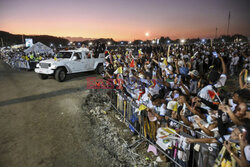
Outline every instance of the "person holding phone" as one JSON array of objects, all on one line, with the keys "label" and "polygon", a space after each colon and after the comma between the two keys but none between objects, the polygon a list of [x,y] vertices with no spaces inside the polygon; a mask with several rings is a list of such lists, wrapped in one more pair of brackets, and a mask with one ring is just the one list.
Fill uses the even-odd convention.
[{"label": "person holding phone", "polygon": [[225,145],[226,149],[231,156],[232,157],[235,159],[238,164],[242,167],[246,167],[250,165],[250,136],[249,132],[250,128],[249,127],[249,123],[243,126],[238,128],[240,132],[238,136],[240,146],[241,154],[239,157],[235,152],[232,151],[232,143],[229,141],[225,141],[224,143],[224,147]]},{"label": "person holding phone", "polygon": [[244,89],[245,88],[250,90],[250,80],[249,71],[248,70],[244,68],[240,73],[239,76],[239,81],[240,89]]},{"label": "person holding phone", "polygon": [[239,61],[239,57],[236,52],[235,54],[234,52],[234,54],[231,61],[230,68],[230,76],[232,76],[236,73],[237,67]]},{"label": "person holding phone", "polygon": [[217,91],[214,89],[217,89],[223,87],[225,84],[227,79],[226,72],[227,72],[225,63],[223,59],[219,53],[217,53],[219,59],[220,59],[222,66],[222,71],[221,75],[218,71],[212,70],[208,73],[207,81],[208,79],[209,84],[200,90],[200,92],[198,92],[198,96],[202,98],[211,102],[212,100],[209,94],[208,93],[209,89],[211,91]]}]

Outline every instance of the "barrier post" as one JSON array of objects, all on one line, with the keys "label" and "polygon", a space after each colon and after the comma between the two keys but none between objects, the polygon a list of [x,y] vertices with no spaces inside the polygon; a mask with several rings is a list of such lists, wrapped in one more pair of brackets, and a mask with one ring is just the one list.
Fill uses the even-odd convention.
[{"label": "barrier post", "polygon": [[116,95],[117,99],[117,106],[116,106],[119,112],[119,106],[120,108],[119,104],[120,106],[119,99],[119,94]]},{"label": "barrier post", "polygon": [[125,99],[123,105],[124,103],[124,108],[123,106],[124,110],[124,124],[126,121],[126,108],[127,106],[126,101]]}]

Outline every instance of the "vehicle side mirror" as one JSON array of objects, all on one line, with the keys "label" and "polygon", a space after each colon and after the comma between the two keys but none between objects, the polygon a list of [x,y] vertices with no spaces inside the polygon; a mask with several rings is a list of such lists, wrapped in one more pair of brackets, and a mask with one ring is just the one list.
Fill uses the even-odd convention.
[{"label": "vehicle side mirror", "polygon": [[72,60],[75,61],[77,60],[77,57],[75,56],[74,55]]}]

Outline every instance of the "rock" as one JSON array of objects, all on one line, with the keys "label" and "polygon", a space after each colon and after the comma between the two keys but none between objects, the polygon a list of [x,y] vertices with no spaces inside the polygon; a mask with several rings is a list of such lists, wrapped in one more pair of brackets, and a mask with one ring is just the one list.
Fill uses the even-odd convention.
[{"label": "rock", "polygon": [[114,137],[114,142],[118,142],[118,138],[116,137]]},{"label": "rock", "polygon": [[102,109],[101,110],[100,112],[103,114],[107,114],[107,112]]},{"label": "rock", "polygon": [[124,129],[123,131],[124,133],[128,133],[129,131],[129,129]]},{"label": "rock", "polygon": [[94,114],[95,112],[96,111],[92,109],[91,108],[90,113]]},{"label": "rock", "polygon": [[98,112],[99,112],[101,107],[100,106],[96,106],[98,107],[95,107],[95,111]]},{"label": "rock", "polygon": [[[89,115],[87,116],[93,128],[90,129],[90,134],[94,136],[95,143],[100,147],[100,154],[93,154],[93,156],[100,157],[100,161],[104,155],[107,161],[103,161],[103,164],[109,163],[111,167],[112,166],[136,166],[134,165],[141,166],[149,166],[150,162],[145,161],[143,156],[139,156],[132,150],[127,150],[128,141],[124,140],[123,136],[129,134],[130,129],[122,129],[116,124],[122,124],[122,126],[127,125],[123,123],[123,118],[115,111],[114,111],[110,101],[106,94],[108,90],[99,90],[89,95],[85,100],[86,104],[88,104],[81,108],[85,109],[83,110],[89,109]],[[135,135],[131,140],[136,140]],[[113,119],[118,119],[121,123],[115,120]]]}]

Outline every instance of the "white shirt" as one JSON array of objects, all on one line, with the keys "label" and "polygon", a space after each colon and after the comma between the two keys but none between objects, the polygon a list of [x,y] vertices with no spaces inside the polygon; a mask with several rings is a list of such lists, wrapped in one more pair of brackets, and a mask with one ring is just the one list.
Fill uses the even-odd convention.
[{"label": "white shirt", "polygon": [[148,104],[150,100],[148,96],[148,90],[149,89],[145,88],[145,92],[142,96],[140,100],[140,102],[144,104]]},{"label": "white shirt", "polygon": [[173,71],[173,68],[169,63],[167,67],[164,63],[159,62],[159,66],[161,69],[166,71],[166,75],[170,74],[169,71]]},{"label": "white shirt", "polygon": [[245,146],[244,150],[245,156],[248,162],[250,162],[250,145],[246,145],[248,146]]},{"label": "white shirt", "polygon": [[208,93],[208,90],[213,90],[213,89],[212,85],[208,85],[206,86],[200,90],[200,93],[199,91],[198,96],[202,98],[211,102],[212,100]]},{"label": "white shirt", "polygon": [[158,84],[156,82],[156,86],[155,84],[154,88],[148,88],[149,90],[149,92],[152,96],[156,94],[160,94],[159,93],[160,88]]},{"label": "white shirt", "polygon": [[219,88],[225,85],[227,78],[227,77],[225,74],[221,74],[219,79],[215,85],[213,85],[217,88]]},{"label": "white shirt", "polygon": [[233,57],[232,60],[231,65],[237,65],[239,60],[239,57],[237,56],[235,57]]},{"label": "white shirt", "polygon": [[165,107],[166,109],[166,105],[163,103],[161,106],[157,107],[155,107],[156,112],[160,114],[160,116],[165,116],[166,111]]},{"label": "white shirt", "polygon": [[[157,117],[153,116],[151,112],[148,112],[148,117],[151,122],[158,120],[157,119]],[[153,109],[154,109],[155,106],[153,105],[151,101],[149,101],[149,103],[147,105],[148,108]]]}]

